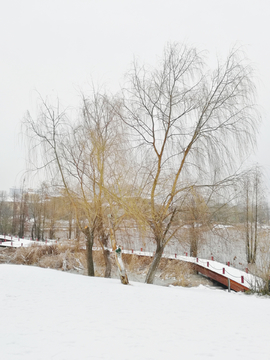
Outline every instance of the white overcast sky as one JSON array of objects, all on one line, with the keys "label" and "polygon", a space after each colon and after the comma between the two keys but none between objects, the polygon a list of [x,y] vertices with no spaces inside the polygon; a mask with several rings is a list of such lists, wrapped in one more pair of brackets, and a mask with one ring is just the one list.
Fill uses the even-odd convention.
[{"label": "white overcast sky", "polygon": [[256,70],[257,75],[258,99],[263,121],[258,140],[258,148],[254,160],[268,169],[268,181],[270,186],[270,39],[270,0],[45,0],[1,0],[0,5],[0,118],[1,140],[0,173],[0,190],[7,190],[14,186],[19,188],[26,155],[20,140],[20,124],[27,110],[33,111],[36,105],[37,91],[44,96],[53,94],[59,97],[65,105],[75,105],[79,100],[79,91],[88,87],[91,82],[104,85],[113,91],[117,88],[134,57],[138,57],[143,62],[154,62],[161,53],[167,42],[183,42],[209,51],[211,55],[219,54],[225,56],[234,44],[243,45],[246,53]]}]

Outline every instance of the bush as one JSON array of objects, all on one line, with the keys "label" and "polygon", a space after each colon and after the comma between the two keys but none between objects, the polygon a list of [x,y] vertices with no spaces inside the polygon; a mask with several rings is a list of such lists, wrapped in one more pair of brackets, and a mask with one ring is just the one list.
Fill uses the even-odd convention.
[{"label": "bush", "polygon": [[34,265],[47,268],[60,269],[65,271],[72,270],[83,272],[86,268],[85,250],[79,248],[76,244],[70,243],[61,244],[45,245],[35,244],[29,247],[24,247],[18,248],[15,252],[12,262],[17,264]]}]

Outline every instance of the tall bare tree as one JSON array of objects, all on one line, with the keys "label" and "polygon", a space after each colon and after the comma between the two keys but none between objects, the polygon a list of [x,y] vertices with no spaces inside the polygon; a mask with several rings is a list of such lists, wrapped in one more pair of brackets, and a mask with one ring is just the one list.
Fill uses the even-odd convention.
[{"label": "tall bare tree", "polygon": [[224,63],[218,62],[217,68],[213,71],[206,69],[203,56],[197,49],[170,43],[165,49],[162,59],[156,68],[141,67],[135,62],[129,75],[127,87],[124,93],[124,102],[125,110],[122,114],[122,120],[130,127],[130,138],[137,153],[137,162],[141,162],[139,180],[145,179],[144,196],[149,199],[149,210],[143,214],[156,242],[156,252],[146,278],[146,283],[152,283],[165,246],[178,230],[172,226],[177,210],[176,204],[182,192],[193,186],[211,185],[234,172],[240,156],[247,153],[249,146],[254,144],[258,121],[258,117],[254,104],[254,89],[252,68],[245,61],[238,50],[231,51]]}]

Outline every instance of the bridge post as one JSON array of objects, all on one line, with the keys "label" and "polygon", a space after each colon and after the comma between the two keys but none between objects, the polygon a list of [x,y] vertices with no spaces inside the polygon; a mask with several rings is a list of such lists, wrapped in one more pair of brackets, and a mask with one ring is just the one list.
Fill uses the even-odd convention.
[{"label": "bridge post", "polygon": [[231,290],[230,285],[230,279],[228,277],[228,292],[232,291]]}]

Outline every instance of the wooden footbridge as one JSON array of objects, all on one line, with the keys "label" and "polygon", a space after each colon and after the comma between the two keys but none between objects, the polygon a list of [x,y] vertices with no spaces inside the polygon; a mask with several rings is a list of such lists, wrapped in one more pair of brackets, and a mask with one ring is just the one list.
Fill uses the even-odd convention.
[{"label": "wooden footbridge", "polygon": [[[242,291],[242,292],[247,291],[251,289],[255,289],[259,288],[262,284],[262,279],[253,275],[248,273],[248,270],[244,271],[231,267],[229,262],[226,265],[213,260],[215,259],[208,260],[192,257],[187,256],[187,252],[186,255],[183,256],[175,254],[173,255],[163,254],[163,257],[171,259],[175,259],[193,264],[195,271],[225,286],[230,290],[233,290],[237,292]],[[123,250],[123,253],[132,253],[143,256],[149,256],[153,257],[154,254],[150,252]]]}]

